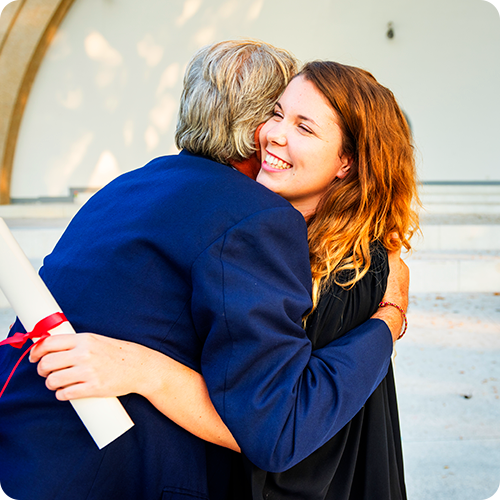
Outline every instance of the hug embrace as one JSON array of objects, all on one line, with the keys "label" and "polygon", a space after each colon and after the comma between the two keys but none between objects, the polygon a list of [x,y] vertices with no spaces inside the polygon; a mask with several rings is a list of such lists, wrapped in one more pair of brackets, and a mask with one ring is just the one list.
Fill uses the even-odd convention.
[{"label": "hug embrace", "polygon": [[[391,359],[393,344],[403,332],[408,301],[408,270],[399,255],[418,228],[418,195],[411,131],[392,93],[365,70],[327,61],[308,62],[300,71],[292,54],[256,40],[223,41],[199,50],[186,69],[176,134],[180,154],[162,157],[120,176],[94,195],[77,213],[39,273],[79,335],[50,336],[31,349],[30,362],[22,363],[0,402],[0,482],[5,492],[17,500],[82,499],[273,499],[406,500],[397,405]],[[98,450],[67,400],[92,396],[118,396],[136,425],[102,450]],[[16,361],[16,353],[6,348],[0,351],[0,377],[4,380]],[[9,335],[23,329],[17,320]]]}]

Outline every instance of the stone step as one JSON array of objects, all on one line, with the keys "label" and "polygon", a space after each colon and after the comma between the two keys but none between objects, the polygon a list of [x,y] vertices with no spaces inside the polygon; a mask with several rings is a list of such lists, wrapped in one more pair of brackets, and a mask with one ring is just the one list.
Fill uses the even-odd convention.
[{"label": "stone step", "polygon": [[[416,293],[425,292],[445,293],[450,292],[500,292],[500,216],[495,214],[453,214],[425,213],[422,217],[422,235],[413,240],[414,251],[411,255],[404,257],[411,271],[411,291]],[[0,206],[0,215],[11,229],[16,239],[36,269],[40,267],[45,256],[50,253],[78,207],[70,204],[49,205],[41,204],[28,206],[14,205]],[[0,307],[8,307],[7,301],[0,291]]]},{"label": "stone step", "polygon": [[458,182],[454,183],[441,183],[437,182],[433,183],[428,182],[421,186],[420,195],[423,206],[426,211],[432,214],[453,214],[457,215],[478,214],[500,215],[500,182],[496,181],[485,182],[483,183],[479,182],[463,183]]},{"label": "stone step", "polygon": [[[450,225],[444,224],[434,225],[422,224],[422,234],[414,237],[412,243],[415,253],[426,252],[491,252],[500,251],[500,224],[487,224],[480,225],[476,224]],[[17,220],[5,219],[14,236],[28,257],[34,259],[41,259],[50,253],[63,232],[69,220],[65,219],[41,219],[35,222],[31,221],[25,221],[21,223]]]},{"label": "stone step", "polygon": [[440,214],[435,212],[422,214],[422,235],[416,237],[412,242],[415,251],[405,259],[411,271],[410,291],[415,293],[480,292],[500,292],[500,215],[496,213],[446,213]]},{"label": "stone step", "polygon": [[435,223],[431,224],[423,222],[421,228],[421,235],[416,235],[412,241],[412,245],[416,252],[425,251],[436,251],[440,252],[445,251],[471,251],[475,252],[482,251],[495,251],[500,250],[500,223],[479,224],[475,222],[454,224],[446,223]]},{"label": "stone step", "polygon": [[[446,293],[450,292],[483,293],[489,292],[500,293],[500,252],[461,253],[420,251],[404,258],[410,270],[410,293]],[[31,258],[30,263],[38,270],[42,264],[43,258]],[[9,307],[9,303],[0,290],[0,308]]]},{"label": "stone step", "polygon": [[0,217],[4,219],[18,220],[19,221],[35,219],[68,219],[72,218],[82,205],[74,203],[38,203],[34,204],[22,204],[0,205]]},{"label": "stone step", "polygon": [[479,292],[487,292],[500,293],[500,250],[494,251],[461,252],[439,251],[422,251],[416,252],[407,257],[403,257],[410,270],[410,293],[416,293]]}]

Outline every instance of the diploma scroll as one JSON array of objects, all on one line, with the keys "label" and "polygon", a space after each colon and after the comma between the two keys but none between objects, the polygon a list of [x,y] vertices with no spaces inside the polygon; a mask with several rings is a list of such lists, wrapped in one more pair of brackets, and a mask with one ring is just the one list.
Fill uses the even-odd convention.
[{"label": "diploma scroll", "polygon": [[[0,287],[26,330],[31,332],[39,321],[57,312],[62,312],[54,298],[25,255],[2,218],[0,218]],[[99,448],[101,449],[131,428],[134,424],[117,398],[86,398],[70,401],[70,402]],[[50,335],[59,334],[76,333],[70,323],[67,321],[50,330]]]}]

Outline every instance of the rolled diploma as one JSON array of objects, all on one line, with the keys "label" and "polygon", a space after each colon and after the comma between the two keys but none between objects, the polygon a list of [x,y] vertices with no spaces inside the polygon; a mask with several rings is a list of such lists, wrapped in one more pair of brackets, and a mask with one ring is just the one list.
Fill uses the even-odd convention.
[{"label": "rolled diploma", "polygon": [[[16,241],[4,220],[0,217],[0,287],[26,330],[30,332],[39,321],[56,312],[63,312],[43,281],[37,273]],[[118,399],[113,397],[106,398],[87,398],[70,401],[75,410],[99,448],[101,449],[131,428],[134,424]],[[65,322],[49,331],[53,334],[59,334],[76,333],[69,322]]]}]

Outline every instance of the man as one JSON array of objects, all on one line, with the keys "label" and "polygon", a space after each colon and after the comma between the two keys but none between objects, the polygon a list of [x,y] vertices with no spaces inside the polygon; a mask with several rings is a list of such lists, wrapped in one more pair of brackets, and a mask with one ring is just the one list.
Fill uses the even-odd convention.
[{"label": "man", "polygon": [[[76,331],[93,331],[144,344],[204,374],[213,403],[248,459],[265,470],[280,471],[290,467],[319,447],[352,418],[385,375],[400,321],[399,312],[385,308],[376,314],[393,325],[393,338],[385,322],[372,320],[336,342],[311,354],[311,344],[301,326],[301,319],[310,307],[311,280],[304,218],[286,201],[229,166],[247,159],[253,151],[253,135],[258,124],[265,120],[295,69],[295,60],[286,52],[256,41],[227,41],[202,49],[194,58],[186,73],[176,140],[183,150],[179,155],[155,159],[146,166],[123,175],[98,192],[74,218],[51,255],[46,258],[41,274]],[[231,452],[204,442],[164,417],[145,399],[133,393],[121,399],[136,426],[99,452],[68,402],[58,402],[36,372],[36,366],[23,363],[0,402],[0,482],[6,493],[17,499],[137,499],[228,498]],[[7,374],[17,355],[4,348],[0,364]],[[407,299],[396,292],[395,302]]]}]

